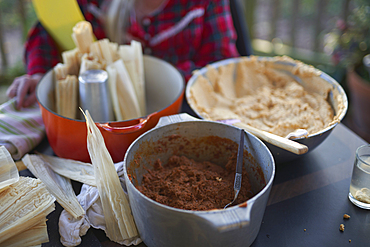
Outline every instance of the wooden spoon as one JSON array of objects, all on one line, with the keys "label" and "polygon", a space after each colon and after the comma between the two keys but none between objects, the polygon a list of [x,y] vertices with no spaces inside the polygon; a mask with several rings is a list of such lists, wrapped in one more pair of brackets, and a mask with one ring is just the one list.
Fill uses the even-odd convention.
[{"label": "wooden spoon", "polygon": [[271,133],[261,130],[260,130],[249,125],[245,124],[241,122],[234,122],[232,125],[243,129],[253,134],[259,138],[265,141],[283,149],[299,155],[307,153],[308,149],[309,148],[305,145],[299,143]]}]

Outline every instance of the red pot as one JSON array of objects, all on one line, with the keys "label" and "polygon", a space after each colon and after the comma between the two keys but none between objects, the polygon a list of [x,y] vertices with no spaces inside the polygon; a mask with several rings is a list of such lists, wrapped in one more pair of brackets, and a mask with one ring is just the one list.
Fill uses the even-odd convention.
[{"label": "red pot", "polygon": [[[160,59],[148,56],[144,56],[144,69],[146,89],[146,93],[147,109],[148,115],[137,119],[133,119],[125,121],[117,121],[105,123],[96,123],[104,138],[108,150],[114,162],[118,162],[123,160],[126,150],[133,141],[142,134],[156,125],[160,117],[180,113],[184,92],[184,78],[177,69],[168,63]],[[87,130],[85,120],[78,120],[64,117],[54,112],[55,93],[54,90],[54,74],[52,69],[43,77],[38,85],[36,93],[45,126],[46,134],[50,145],[57,156],[86,162],[90,162],[90,158],[87,148]]]}]

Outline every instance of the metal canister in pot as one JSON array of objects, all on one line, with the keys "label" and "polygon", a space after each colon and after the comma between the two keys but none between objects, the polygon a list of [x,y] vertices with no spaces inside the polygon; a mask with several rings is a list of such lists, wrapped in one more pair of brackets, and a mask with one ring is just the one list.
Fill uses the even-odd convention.
[{"label": "metal canister in pot", "polygon": [[95,122],[108,121],[114,121],[114,116],[112,103],[109,89],[108,80],[108,73],[103,70],[88,70],[79,75],[79,97],[80,107],[85,111],[87,109]]}]

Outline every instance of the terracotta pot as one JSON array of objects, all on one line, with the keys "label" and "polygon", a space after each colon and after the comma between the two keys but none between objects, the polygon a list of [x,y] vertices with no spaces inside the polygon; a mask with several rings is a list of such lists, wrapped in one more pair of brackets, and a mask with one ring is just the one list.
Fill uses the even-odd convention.
[{"label": "terracotta pot", "polygon": [[[144,69],[146,89],[147,112],[150,114],[137,119],[104,123],[96,123],[104,138],[108,150],[114,162],[118,162],[123,160],[126,150],[133,141],[142,134],[156,125],[160,117],[180,113],[184,92],[184,78],[177,69],[165,61],[149,56],[144,56]],[[90,162],[90,158],[87,148],[87,132],[85,120],[77,120],[64,117],[54,112],[54,80],[53,69],[43,77],[38,86],[36,92],[44,123],[47,137],[50,145],[57,156],[86,162]]]},{"label": "terracotta pot", "polygon": [[348,85],[350,92],[350,104],[352,115],[352,119],[351,126],[353,130],[367,141],[370,142],[370,86],[370,82],[366,81],[361,77],[352,69],[347,69],[347,75]]}]

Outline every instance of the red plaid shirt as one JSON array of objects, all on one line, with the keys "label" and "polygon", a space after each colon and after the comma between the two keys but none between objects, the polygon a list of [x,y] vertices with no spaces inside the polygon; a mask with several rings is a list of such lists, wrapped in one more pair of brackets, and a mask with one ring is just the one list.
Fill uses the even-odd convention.
[{"label": "red plaid shirt", "polygon": [[[235,45],[236,39],[236,35],[231,16],[228,0],[169,0],[161,10],[151,16],[147,16],[142,19],[142,23],[138,23],[133,12],[130,17],[128,32],[134,39],[141,41],[143,48],[144,54],[152,55],[162,59],[174,65],[182,72],[186,79],[190,78],[191,72],[195,69],[200,68],[212,62],[227,58],[239,56]],[[29,33],[29,38],[26,44],[25,59],[28,74],[44,73],[61,61],[59,52],[56,44],[39,22]],[[92,24],[93,30],[98,40],[106,37],[102,26],[98,19],[89,11],[89,4],[100,6],[103,0],[77,0],[86,20]]]}]

